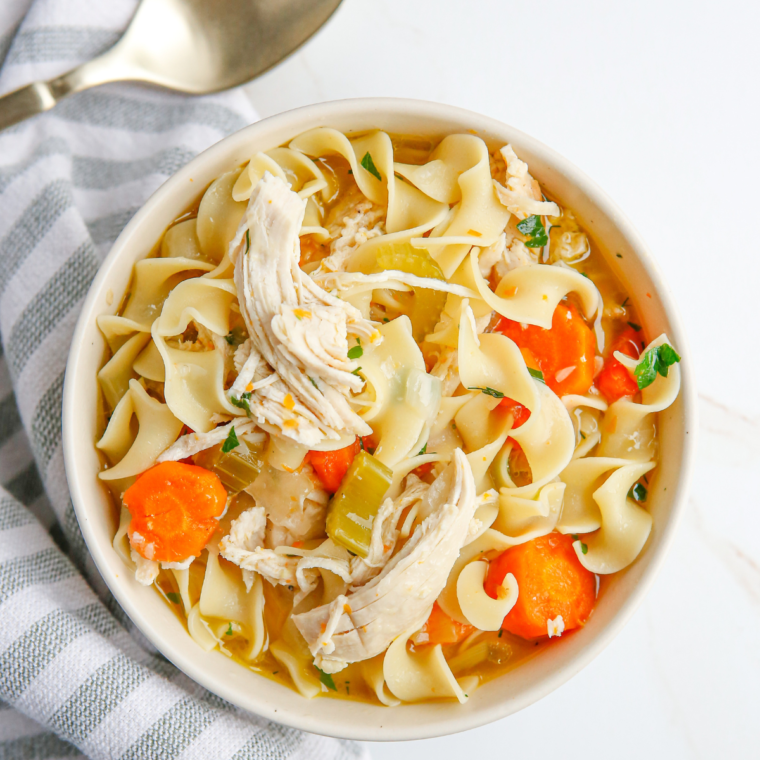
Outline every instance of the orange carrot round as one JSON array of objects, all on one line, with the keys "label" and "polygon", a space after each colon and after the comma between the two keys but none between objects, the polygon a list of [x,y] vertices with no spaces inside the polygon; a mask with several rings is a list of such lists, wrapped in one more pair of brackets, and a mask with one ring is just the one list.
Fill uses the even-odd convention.
[{"label": "orange carrot round", "polygon": [[503,408],[513,413],[513,421],[512,430],[518,428],[526,422],[529,418],[531,413],[526,407],[510,398],[505,397],[501,400],[500,405]]},{"label": "orange carrot round", "polygon": [[638,358],[640,354],[638,332],[628,326],[611,344],[607,352],[607,356],[603,369],[597,377],[595,383],[600,392],[604,395],[609,403],[613,403],[623,397],[629,397],[635,395],[639,390],[637,382],[623,365],[613,356],[616,351],[623,353],[634,358]]},{"label": "orange carrot round", "polygon": [[593,383],[595,350],[596,343],[594,333],[585,322],[573,303],[560,302],[554,311],[551,329],[545,329],[531,325],[523,326],[518,322],[502,317],[494,329],[507,336],[521,348],[527,364],[532,366],[527,357],[532,356],[543,374],[546,384],[559,396],[571,394],[585,394]]},{"label": "orange carrot round", "polygon": [[501,628],[528,640],[548,635],[547,623],[561,614],[566,631],[584,624],[590,615],[595,601],[595,579],[593,574],[581,565],[573,548],[573,538],[569,535],[552,533],[508,549],[491,562],[484,586],[486,593],[493,598],[497,598],[497,590],[508,573],[513,573],[519,589],[517,602],[504,620]]},{"label": "orange carrot round", "polygon": [[475,630],[473,626],[460,623],[447,615],[436,602],[428,619],[420,631],[420,643],[439,644],[448,644],[457,643],[465,638]]},{"label": "orange carrot round", "polygon": [[123,503],[132,516],[128,531],[131,546],[144,558],[165,562],[175,562],[199,555],[218,526],[218,517],[223,513],[227,499],[227,492],[216,475],[203,467],[177,462],[163,462],[144,472],[124,494]]},{"label": "orange carrot round", "polygon": [[308,451],[307,459],[313,467],[325,490],[331,493],[335,493],[339,487],[354,459],[363,446],[372,449],[371,437],[367,436],[361,439],[357,437],[353,444],[341,449],[330,451]]}]

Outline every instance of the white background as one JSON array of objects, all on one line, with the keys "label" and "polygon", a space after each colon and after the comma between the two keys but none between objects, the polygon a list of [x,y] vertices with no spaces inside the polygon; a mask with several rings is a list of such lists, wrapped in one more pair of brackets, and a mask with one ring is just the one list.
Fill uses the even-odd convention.
[{"label": "white background", "polygon": [[760,8],[756,2],[538,0],[346,0],[330,23],[301,51],[247,88],[261,117],[309,103],[359,96],[406,96],[454,104],[501,119],[547,143],[581,167],[618,202],[649,242],[686,318],[700,394],[700,457],[688,512],[668,561],[645,603],[615,642],[588,668],[539,704],[491,726],[435,741],[372,745],[374,758],[457,760],[471,757],[656,758],[731,758],[760,756],[760,460],[760,324],[759,124]]}]

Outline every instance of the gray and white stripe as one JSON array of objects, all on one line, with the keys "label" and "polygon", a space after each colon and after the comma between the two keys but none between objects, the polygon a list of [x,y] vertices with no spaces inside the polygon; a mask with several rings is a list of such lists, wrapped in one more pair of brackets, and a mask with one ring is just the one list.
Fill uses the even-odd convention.
[{"label": "gray and white stripe", "polygon": [[[79,309],[100,263],[122,228],[153,190],[199,151],[255,118],[245,96],[239,93],[193,99],[127,85],[112,85],[71,97],[54,110],[0,134],[0,558],[0,758],[151,758],[191,760],[197,758],[326,760],[368,757],[365,749],[356,744],[302,734],[238,710],[193,683],[170,664],[139,634],[104,586],[84,546],[68,495],[61,448],[61,400],[66,356]],[[107,3],[74,3],[61,0],[5,0],[0,6],[0,93],[39,78],[50,78],[109,47],[134,12],[135,0],[111,0]]]}]

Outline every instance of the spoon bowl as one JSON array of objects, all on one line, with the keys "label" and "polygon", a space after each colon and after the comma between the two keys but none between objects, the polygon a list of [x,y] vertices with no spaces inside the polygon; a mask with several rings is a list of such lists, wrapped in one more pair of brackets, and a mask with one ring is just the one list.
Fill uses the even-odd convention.
[{"label": "spoon bowl", "polygon": [[48,82],[36,82],[14,91],[0,98],[0,130],[41,112],[48,110],[64,97],[100,84],[118,81],[138,81],[196,95],[217,92],[245,83],[269,69],[304,43],[329,19],[342,0],[187,0],[142,0],[127,30],[114,46],[98,57]]}]

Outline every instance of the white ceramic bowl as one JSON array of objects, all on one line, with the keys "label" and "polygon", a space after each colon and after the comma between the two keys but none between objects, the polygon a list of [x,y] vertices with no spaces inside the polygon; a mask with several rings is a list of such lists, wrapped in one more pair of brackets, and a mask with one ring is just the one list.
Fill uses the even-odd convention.
[{"label": "white ceramic bowl", "polygon": [[[685,504],[695,447],[696,417],[695,391],[686,337],[669,289],[647,248],[628,220],[600,188],[569,162],[534,139],[498,121],[454,107],[414,100],[374,98],[340,101],[301,108],[259,122],[236,133],[205,151],[159,188],[121,233],[91,286],[74,335],[67,368],[63,402],[63,436],[66,471],[76,513],[88,548],[108,587],[143,634],[182,671],[214,693],[240,707],[289,726],[331,736],[372,741],[422,739],[474,728],[514,713],[553,691],[596,657],[624,625],[644,597],[664,559]],[[636,563],[612,577],[589,623],[580,631],[549,646],[540,655],[477,690],[464,707],[456,703],[424,703],[392,708],[321,698],[308,701],[290,689],[259,676],[217,652],[201,651],[156,592],[137,583],[111,547],[117,516],[109,495],[96,476],[101,466],[95,451],[97,372],[104,358],[105,342],[96,325],[96,316],[114,313],[126,291],[134,263],[147,255],[168,225],[190,205],[216,176],[246,161],[254,152],[279,146],[305,130],[324,125],[348,132],[378,128],[394,133],[441,137],[449,133],[474,131],[493,148],[510,142],[541,184],[564,205],[574,209],[630,293],[649,337],[666,331],[682,356],[682,388],[677,402],[660,416],[661,460],[658,478],[667,491],[656,489],[648,506],[655,521],[651,537]],[[610,699],[614,699],[615,684],[610,684]]]}]

